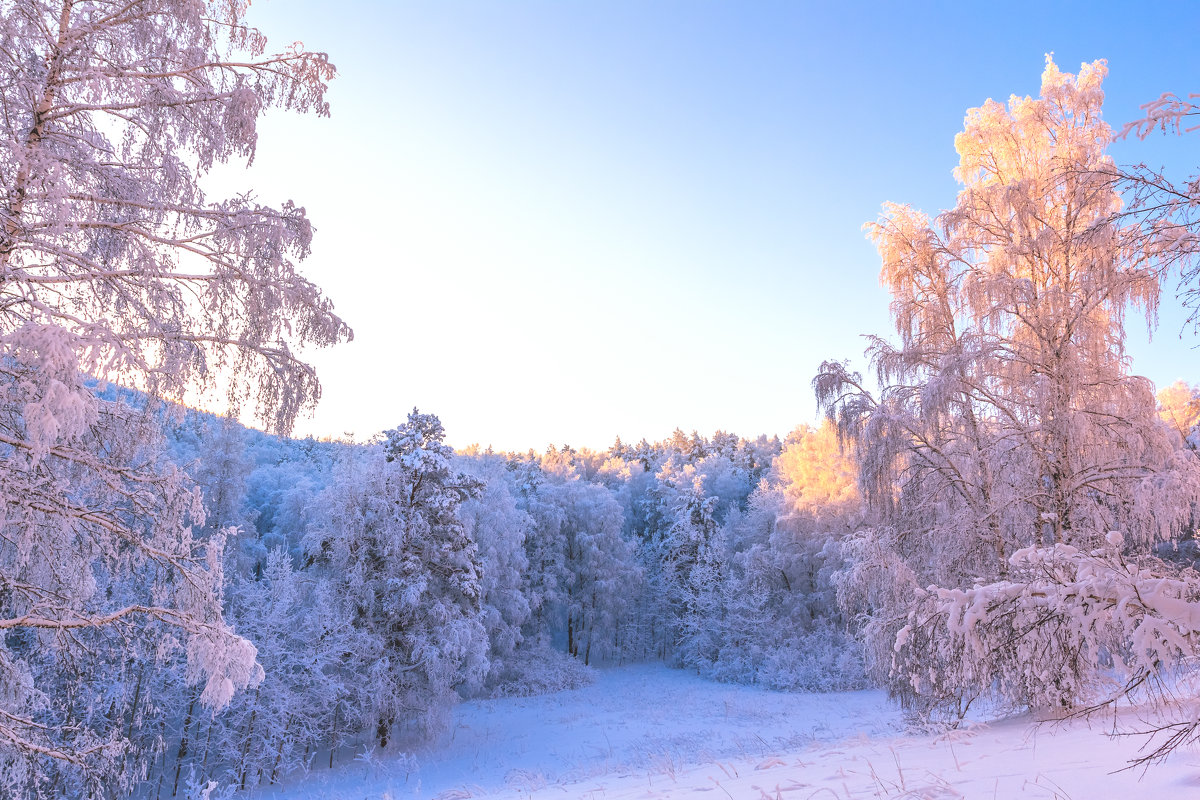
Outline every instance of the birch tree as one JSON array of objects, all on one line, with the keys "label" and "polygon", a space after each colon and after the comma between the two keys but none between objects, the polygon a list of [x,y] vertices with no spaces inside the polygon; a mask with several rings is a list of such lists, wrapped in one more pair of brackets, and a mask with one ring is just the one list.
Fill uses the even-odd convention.
[{"label": "birch tree", "polygon": [[1144,543],[1168,535],[1178,520],[1140,517],[1133,497],[1146,478],[1168,467],[1172,447],[1156,422],[1150,382],[1126,372],[1124,313],[1133,306],[1153,318],[1159,297],[1161,272],[1139,247],[1138,232],[1112,219],[1121,202],[1115,183],[1102,171],[1112,163],[1103,151],[1112,135],[1100,116],[1104,62],[1084,65],[1078,77],[1061,72],[1048,60],[1040,99],[1012,97],[1007,108],[993,101],[968,112],[965,130],[955,138],[961,161],[955,173],[964,184],[956,206],[933,221],[909,207],[887,204],[879,221],[866,226],[883,259],[881,278],[891,291],[899,344],[874,337],[869,353],[885,388],[876,399],[845,366],[828,361],[815,382],[819,397],[847,433],[863,439],[864,484],[878,506],[911,492],[982,527],[980,535],[994,540],[994,559],[978,566],[1001,572],[1014,548],[1046,541],[1095,546],[1113,528],[1126,527]]},{"label": "birch tree", "polygon": [[[1196,330],[1200,330],[1200,251],[1200,172],[1183,177],[1167,175],[1166,171],[1144,163],[1106,170],[1108,175],[1119,182],[1125,190],[1127,205],[1121,212],[1122,217],[1139,228],[1144,237],[1143,245],[1147,254],[1165,266],[1178,268],[1180,296],[1189,313],[1187,321]],[[1145,116],[1124,125],[1116,138],[1127,138],[1131,134],[1143,140],[1155,132],[1179,135],[1193,134],[1200,129],[1200,93],[1193,92],[1185,97],[1169,92],[1142,106]]]},{"label": "birch tree", "polygon": [[[1011,568],[1029,563],[1030,548],[1065,548],[1086,552],[1105,546],[1114,530],[1128,551],[1146,553],[1154,543],[1182,533],[1200,490],[1198,465],[1158,421],[1150,381],[1128,374],[1123,320],[1127,309],[1138,309],[1153,321],[1163,276],[1161,260],[1145,249],[1143,232],[1120,217],[1121,198],[1105,148],[1113,137],[1100,115],[1105,62],[1083,64],[1078,75],[1062,73],[1048,57],[1039,99],[1012,96],[1007,107],[992,100],[969,112],[955,143],[961,159],[955,174],[963,185],[956,205],[933,220],[908,207],[888,204],[878,222],[866,226],[882,257],[881,281],[890,289],[899,343],[874,337],[869,352],[883,389],[876,395],[842,363],[826,362],[815,382],[818,398],[859,446],[864,490],[884,519],[868,551],[877,552],[861,567],[871,573],[847,579],[847,587],[885,579],[898,582],[893,591],[870,594],[926,598],[915,581],[955,587],[983,580],[1007,586]],[[902,698],[931,685],[911,679],[921,664],[961,664],[981,655],[953,636],[901,637],[892,666]],[[891,619],[868,627],[886,639],[866,649],[887,658],[899,630],[930,629],[905,607],[871,609]],[[1022,686],[1020,697],[1074,702],[1086,687],[1082,680],[1052,691],[1028,682],[1054,676],[1041,672],[995,686]],[[1082,631],[1065,652],[1073,675],[1096,675],[1083,663],[1096,657],[1099,643]],[[990,663],[1019,669],[1020,658],[993,658]],[[959,700],[946,684],[936,691]]]},{"label": "birch tree", "polygon": [[325,88],[334,71],[324,55],[295,48],[269,55],[263,34],[244,23],[245,3],[168,0],[0,0],[0,394],[0,673],[0,786],[19,796],[80,796],[123,788],[140,776],[123,755],[142,699],[135,690],[113,701],[107,714],[81,714],[93,675],[78,675],[80,695],[65,691],[74,652],[86,652],[98,671],[119,660],[122,641],[147,628],[157,631],[159,659],[181,651],[204,704],[219,707],[259,675],[252,645],[232,632],[221,615],[221,533],[200,541],[190,531],[205,518],[195,487],[163,461],[154,404],[97,397],[96,382],[117,381],[169,400],[220,394],[232,412],[244,410],[281,431],[320,395],[314,372],[294,353],[297,345],[329,345],[350,335],[326,298],[295,269],[309,251],[312,230],[302,208],[289,203],[274,209],[245,196],[209,198],[201,179],[216,164],[255,156],[258,117],[269,107],[326,114]]},{"label": "birch tree", "polygon": [[1177,382],[1159,391],[1157,396],[1159,416],[1170,429],[1178,434],[1187,448],[1196,449],[1200,444],[1200,387],[1191,386],[1182,381]]}]

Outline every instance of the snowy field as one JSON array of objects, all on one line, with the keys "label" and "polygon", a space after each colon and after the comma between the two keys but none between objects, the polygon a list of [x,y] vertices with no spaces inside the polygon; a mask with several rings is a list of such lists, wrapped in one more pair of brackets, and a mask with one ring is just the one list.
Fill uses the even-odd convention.
[{"label": "snowy field", "polygon": [[[415,760],[360,759],[331,771],[319,770],[281,790],[260,795],[281,800],[400,800],[404,798],[563,798],[630,799],[713,798],[803,800],[810,798],[1067,798],[1188,797],[1200,792],[1200,753],[1189,749],[1143,774],[1140,770],[1117,772],[1136,753],[1140,738],[1112,738],[1113,716],[1083,722],[1035,724],[1029,717],[973,726],[941,736],[905,736],[901,716],[877,690],[820,695],[789,694],[709,682],[682,671],[646,665],[599,670],[595,685],[549,696],[469,702],[456,708],[452,728],[438,744],[415,754]],[[1118,724],[1124,730],[1140,725],[1135,713],[1126,710]]]}]

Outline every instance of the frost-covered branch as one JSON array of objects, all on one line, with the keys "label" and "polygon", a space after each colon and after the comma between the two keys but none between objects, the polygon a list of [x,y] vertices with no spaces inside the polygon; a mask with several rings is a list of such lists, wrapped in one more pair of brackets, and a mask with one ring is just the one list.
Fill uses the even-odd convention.
[{"label": "frost-covered branch", "polygon": [[931,587],[917,593],[917,599],[895,641],[892,669],[897,693],[910,705],[928,713],[957,708],[963,698],[985,696],[1016,707],[1068,712],[1107,703],[1153,680],[1164,680],[1173,669],[1193,663],[1200,645],[1200,583],[1192,569],[1173,569],[1158,561],[1133,562],[1122,555],[1123,537],[1116,532],[1108,534],[1106,547],[1086,552],[1067,545],[1025,549],[1013,554],[1010,579],[964,589]]},{"label": "frost-covered branch", "polygon": [[[296,46],[268,55],[264,35],[243,23],[247,4],[222,0],[0,0],[0,631],[0,793],[26,797],[32,785],[53,785],[65,796],[129,791],[154,753],[130,744],[154,738],[134,724],[145,714],[147,677],[178,668],[197,701],[217,709],[261,677],[253,646],[224,622],[223,527],[207,525],[199,489],[165,457],[162,400],[215,399],[282,432],[320,396],[315,372],[296,355],[302,347],[330,345],[351,336],[325,296],[297,268],[310,251],[312,227],[301,207],[268,208],[245,196],[209,199],[200,184],[214,165],[255,156],[258,119],[270,107],[327,115],[326,88],[335,71],[325,56]],[[143,660],[133,696],[106,699],[108,714],[91,714],[88,675],[123,672],[135,650]],[[148,393],[133,401],[99,388],[112,381]],[[37,729],[16,722],[37,719]]]}]

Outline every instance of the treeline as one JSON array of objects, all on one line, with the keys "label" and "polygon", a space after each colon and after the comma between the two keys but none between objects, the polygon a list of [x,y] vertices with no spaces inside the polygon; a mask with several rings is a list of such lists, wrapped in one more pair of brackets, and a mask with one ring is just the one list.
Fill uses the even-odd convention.
[{"label": "treeline", "polygon": [[800,428],[784,441],[717,433],[711,439],[678,431],[665,442],[614,445],[606,451],[552,447],[543,453],[452,452],[437,417],[413,411],[405,423],[368,446],[274,437],[207,414],[190,413],[169,429],[169,454],[201,488],[205,512],[198,536],[224,539],[225,619],[257,648],[260,680],[215,715],[203,707],[182,653],[140,653],[111,694],[127,708],[132,751],[142,753],[145,779],[135,792],[160,799],[198,791],[211,781],[239,790],[277,782],[296,770],[329,767],[374,747],[396,755],[442,731],[452,704],[465,697],[543,693],[589,682],[588,665],[659,660],[718,679],[790,689],[831,690],[865,686],[862,658],[837,609],[833,575],[844,566],[839,541],[862,521],[852,461],[839,448],[833,428]]}]

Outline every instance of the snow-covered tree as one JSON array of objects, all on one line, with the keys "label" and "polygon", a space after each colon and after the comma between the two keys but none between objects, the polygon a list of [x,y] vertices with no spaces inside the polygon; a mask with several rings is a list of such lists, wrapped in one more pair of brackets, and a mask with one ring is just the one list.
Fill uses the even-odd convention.
[{"label": "snow-covered tree", "polygon": [[413,411],[404,425],[386,432],[382,445],[344,463],[321,499],[326,517],[306,538],[307,549],[313,559],[323,564],[352,625],[362,634],[359,648],[350,654],[346,668],[370,684],[368,704],[358,710],[362,722],[374,727],[379,745],[386,748],[397,721],[426,732],[439,728],[460,684],[479,684],[486,670],[488,642],[480,617],[483,588],[478,549],[458,514],[463,501],[481,495],[481,482],[453,468],[453,451],[443,442],[444,431],[438,417]]},{"label": "snow-covered tree", "polygon": [[760,683],[782,689],[833,690],[856,688],[866,684],[860,649],[848,634],[835,597],[835,576],[844,567],[843,538],[862,522],[861,505],[855,487],[852,454],[839,448],[832,425],[817,429],[803,426],[788,436],[787,443],[756,492],[749,499],[746,512],[733,514],[721,525],[720,538],[727,552],[724,587],[724,623],[718,654],[708,673],[723,680]]},{"label": "snow-covered tree", "polygon": [[834,526],[852,529],[860,518],[861,499],[858,491],[856,462],[846,443],[840,441],[834,424],[826,419],[817,429],[803,424],[789,435],[781,452],[772,465],[769,482],[781,491],[787,500],[787,513],[802,515],[811,519],[816,527]]},{"label": "snow-covered tree", "polygon": [[1159,415],[1172,431],[1178,433],[1185,446],[1194,449],[1200,448],[1200,387],[1191,386],[1182,381],[1177,382],[1159,391],[1157,397]]},{"label": "snow-covered tree", "polygon": [[[16,796],[106,794],[139,777],[119,757],[134,731],[119,721],[134,703],[132,695],[113,704],[111,714],[80,717],[69,711],[71,691],[94,692],[88,677],[64,674],[76,649],[120,661],[122,645],[149,626],[159,634],[164,659],[176,635],[187,652],[189,680],[202,684],[201,701],[218,707],[258,676],[253,647],[230,630],[221,617],[221,536],[193,540],[190,526],[203,520],[196,493],[180,473],[165,465],[156,439],[161,419],[143,404],[96,398],[94,379],[120,381],[172,400],[222,389],[232,411],[244,407],[283,430],[319,393],[314,373],[291,350],[297,344],[329,345],[349,335],[319,290],[296,273],[295,262],[307,254],[312,230],[299,207],[267,208],[246,195],[212,200],[201,190],[201,178],[213,165],[255,154],[257,117],[269,106],[325,113],[324,88],[334,72],[324,56],[297,49],[266,56],[263,34],[244,24],[242,2],[6,0],[0,5],[0,292],[0,593],[0,717],[0,780]],[[58,767],[84,783],[72,786],[49,777]],[[141,592],[109,591],[131,581],[148,581]],[[35,650],[44,661],[33,671],[27,660]]]},{"label": "snow-covered tree", "polygon": [[[1119,182],[1124,190],[1127,203],[1121,214],[1123,218],[1137,224],[1144,236],[1142,243],[1147,255],[1164,265],[1179,268],[1180,295],[1189,311],[1188,323],[1200,330],[1200,172],[1183,177],[1167,175],[1164,170],[1142,163],[1132,166],[1105,170],[1106,175]],[[1143,140],[1156,131],[1178,134],[1192,134],[1200,129],[1200,94],[1192,93],[1185,98],[1173,93],[1166,93],[1142,106],[1146,116],[1123,126],[1117,138],[1124,138],[1132,134]]]},{"label": "snow-covered tree", "polygon": [[[1048,60],[1040,99],[1013,97],[1008,108],[992,101],[968,113],[966,130],[955,139],[962,159],[956,173],[965,184],[956,207],[932,222],[908,207],[887,205],[881,221],[868,227],[883,257],[883,279],[892,291],[899,345],[876,338],[870,352],[885,389],[876,401],[843,366],[828,362],[816,381],[819,397],[847,432],[861,436],[865,483],[880,504],[890,502],[899,463],[906,472],[901,493],[922,491],[927,505],[940,505],[986,527],[982,538],[993,539],[994,559],[977,567],[1001,573],[1013,549],[1042,540],[1097,544],[1107,530],[1132,524],[1131,507],[1107,499],[1131,496],[1147,477],[1165,468],[1171,449],[1155,422],[1149,382],[1126,374],[1123,318],[1127,306],[1139,306],[1152,314],[1159,297],[1159,271],[1138,251],[1136,233],[1111,220],[1121,201],[1112,183],[1097,170],[1112,163],[1103,152],[1111,136],[1100,116],[1104,62],[1084,65],[1078,77],[1062,73]],[[1169,523],[1161,521],[1130,534],[1149,540],[1164,535]]]},{"label": "snow-covered tree", "polygon": [[298,410],[314,402],[319,392],[315,374],[291,350],[296,343],[332,344],[349,334],[318,289],[298,274],[294,264],[308,253],[312,231],[302,209],[289,204],[279,210],[260,205],[248,195],[212,200],[201,188],[201,178],[216,164],[255,155],[258,116],[270,106],[326,114],[325,88],[334,71],[323,55],[294,48],[268,56],[264,35],[243,23],[244,3],[153,0],[131,4],[93,0],[6,0],[0,15],[5,54],[0,83],[4,146],[0,148],[0,269],[5,277],[1,335],[13,347],[49,328],[79,360],[79,368],[96,376],[134,383],[156,395],[174,398],[221,384],[234,411],[248,403],[261,419],[286,431]]},{"label": "snow-covered tree", "polygon": [[557,621],[565,635],[567,651],[587,664],[593,659],[603,658],[619,651],[619,631],[630,603],[638,588],[640,574],[634,561],[632,548],[622,536],[623,519],[621,506],[604,487],[576,479],[552,485],[546,493],[561,513],[560,542],[565,577],[556,611]]},{"label": "snow-covered tree", "polygon": [[199,462],[193,470],[193,476],[202,489],[205,502],[205,526],[212,529],[236,528],[253,533],[253,517],[246,505],[246,484],[252,465],[245,453],[244,429],[231,419],[226,417],[208,424],[203,438],[204,444]]},{"label": "snow-covered tree", "polygon": [[354,649],[361,635],[344,615],[344,606],[330,601],[330,587],[293,568],[290,556],[278,548],[267,555],[260,577],[237,580],[231,590],[230,612],[241,633],[254,642],[266,677],[254,690],[240,694],[223,714],[197,719],[189,760],[181,759],[176,769],[193,770],[202,781],[214,774],[239,788],[274,783],[295,768],[305,766],[304,759],[323,747],[335,748],[340,744],[334,716],[349,702],[356,702],[364,694],[340,668],[343,654]]},{"label": "snow-covered tree", "polygon": [[466,534],[478,546],[481,569],[481,596],[482,622],[490,643],[488,681],[493,683],[506,673],[514,652],[523,641],[522,629],[531,617],[531,605],[526,582],[529,566],[526,550],[526,538],[534,520],[519,508],[506,480],[507,469],[501,456],[457,456],[453,462],[456,468],[478,480],[482,486],[479,494],[462,503],[458,512]]},{"label": "snow-covered tree", "polygon": [[655,581],[655,597],[661,605],[662,620],[667,647],[672,659],[693,666],[701,666],[701,659],[711,661],[715,654],[715,643],[706,627],[705,610],[717,612],[717,619],[706,621],[709,626],[720,625],[719,587],[722,579],[719,559],[724,550],[716,517],[717,499],[705,493],[702,477],[691,464],[680,465],[673,455],[659,472],[657,492],[663,523],[650,544],[654,560],[651,573]]},{"label": "snow-covered tree", "polygon": [[[1161,265],[1143,249],[1141,231],[1116,216],[1121,204],[1105,149],[1112,135],[1100,116],[1104,62],[1083,65],[1078,76],[1061,72],[1048,58],[1039,99],[1012,97],[1007,107],[992,101],[968,112],[965,129],[955,140],[961,159],[955,174],[964,185],[955,207],[933,220],[907,207],[887,204],[880,221],[867,227],[883,260],[882,279],[891,291],[899,344],[875,337],[869,352],[883,388],[877,397],[844,365],[828,361],[814,382],[820,402],[858,444],[862,487],[884,520],[868,549],[872,557],[854,567],[844,586],[896,579],[898,587],[868,590],[867,596],[911,596],[912,580],[951,587],[1008,578],[1015,553],[1048,544],[1088,550],[1103,546],[1110,531],[1121,530],[1127,547],[1146,552],[1155,542],[1181,533],[1200,489],[1197,461],[1178,450],[1157,416],[1150,382],[1126,372],[1124,313],[1133,306],[1152,318],[1159,298]],[[905,639],[897,651],[894,675],[912,685],[906,664],[944,664],[978,655],[967,649],[922,650],[940,639]],[[887,653],[907,609],[869,609],[892,616],[889,622],[866,627],[886,639],[869,644],[868,652]],[[1085,656],[1096,657],[1096,642]]]},{"label": "snow-covered tree", "polygon": [[529,524],[524,538],[526,571],[523,577],[524,592],[531,612],[522,636],[547,643],[553,634],[553,614],[566,603],[566,589],[569,579],[562,537],[564,512],[552,499],[547,483],[547,477],[535,459],[527,456],[508,460],[506,470],[510,489],[518,508],[528,516]]}]

